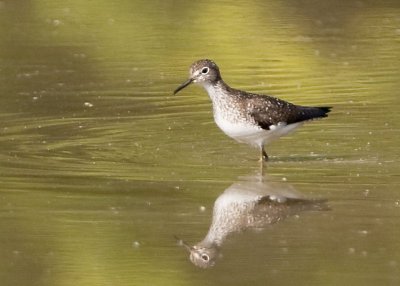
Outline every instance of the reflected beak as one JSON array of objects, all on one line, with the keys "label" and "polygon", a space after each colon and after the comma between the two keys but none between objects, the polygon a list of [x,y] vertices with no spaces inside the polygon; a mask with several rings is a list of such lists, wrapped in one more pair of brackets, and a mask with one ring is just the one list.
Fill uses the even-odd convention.
[{"label": "reflected beak", "polygon": [[174,95],[178,93],[181,90],[191,84],[191,83],[195,80],[191,78],[189,79],[183,83],[176,89],[174,91]]},{"label": "reflected beak", "polygon": [[176,236],[173,237],[178,241],[178,243],[183,246],[184,246],[187,251],[191,252],[194,248],[181,239]]}]

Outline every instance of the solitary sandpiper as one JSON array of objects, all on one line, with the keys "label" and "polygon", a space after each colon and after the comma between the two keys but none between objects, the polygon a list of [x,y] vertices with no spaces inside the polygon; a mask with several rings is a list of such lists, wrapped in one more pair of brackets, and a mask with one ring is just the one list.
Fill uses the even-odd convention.
[{"label": "solitary sandpiper", "polygon": [[190,77],[174,91],[174,95],[187,86],[192,83],[196,83],[204,87],[212,101],[214,118],[215,122],[224,133],[229,136],[240,142],[252,145],[260,149],[260,161],[268,161],[268,156],[265,150],[264,146],[272,141],[293,131],[300,126],[306,121],[314,119],[326,117],[332,107],[309,107],[296,105],[271,96],[250,93],[229,87],[223,80],[218,67],[212,60],[207,59],[203,59],[193,63],[190,68]]}]

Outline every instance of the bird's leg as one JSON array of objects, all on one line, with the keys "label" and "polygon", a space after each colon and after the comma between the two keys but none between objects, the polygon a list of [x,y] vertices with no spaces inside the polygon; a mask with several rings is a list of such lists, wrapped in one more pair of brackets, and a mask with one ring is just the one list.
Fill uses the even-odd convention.
[{"label": "bird's leg", "polygon": [[268,161],[269,159],[269,158],[265,150],[263,144],[261,147],[261,156],[260,160],[263,161]]},{"label": "bird's leg", "polygon": [[263,179],[265,169],[264,162],[268,161],[268,156],[264,149],[264,147],[262,144],[260,147],[260,161],[259,159],[260,165],[260,181],[264,180]]}]

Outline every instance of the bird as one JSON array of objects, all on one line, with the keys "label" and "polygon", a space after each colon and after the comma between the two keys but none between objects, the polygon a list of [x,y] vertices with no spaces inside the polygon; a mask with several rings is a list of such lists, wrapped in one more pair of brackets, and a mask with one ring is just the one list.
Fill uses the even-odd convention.
[{"label": "bird", "polygon": [[252,93],[233,88],[224,82],[221,76],[220,70],[216,63],[209,59],[201,59],[192,64],[189,71],[189,78],[175,89],[173,93],[175,95],[183,89],[193,83],[200,85],[206,90],[212,102],[214,119],[218,127],[228,136],[241,143],[246,143],[260,149],[260,163],[268,161],[269,157],[264,146],[279,138],[292,132],[299,127],[306,121],[327,117],[332,108],[327,106],[317,107],[302,106],[294,104],[272,96]]},{"label": "bird", "polygon": [[251,177],[245,180],[241,179],[230,186],[215,200],[213,210],[212,220],[208,231],[203,240],[193,245],[191,245],[176,236],[174,236],[180,245],[184,246],[189,253],[190,261],[196,266],[202,268],[209,268],[214,266],[221,255],[221,248],[226,240],[234,235],[251,229],[256,230],[260,230],[264,229],[268,226],[282,221],[291,216],[300,214],[304,211],[328,211],[330,208],[325,199],[320,199],[306,198],[293,187],[287,183],[266,180],[260,181]]}]

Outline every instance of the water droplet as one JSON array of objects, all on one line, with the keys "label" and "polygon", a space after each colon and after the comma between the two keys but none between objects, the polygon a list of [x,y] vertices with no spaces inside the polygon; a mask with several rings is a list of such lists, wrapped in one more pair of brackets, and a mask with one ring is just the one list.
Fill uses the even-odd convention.
[{"label": "water droplet", "polygon": [[361,230],[357,232],[362,235],[366,235],[370,232],[366,230]]},{"label": "water droplet", "polygon": [[60,20],[56,19],[55,18],[52,22],[54,26],[59,26],[62,22]]},{"label": "water droplet", "polygon": [[89,107],[90,108],[94,106],[93,104],[89,102],[85,102],[84,105],[85,107]]}]

